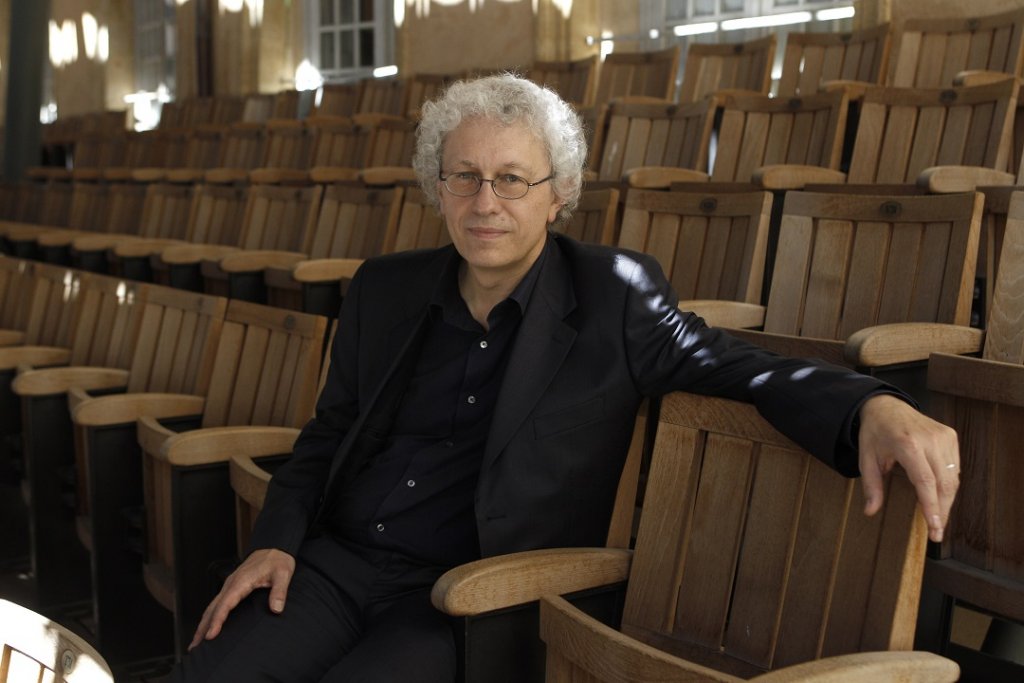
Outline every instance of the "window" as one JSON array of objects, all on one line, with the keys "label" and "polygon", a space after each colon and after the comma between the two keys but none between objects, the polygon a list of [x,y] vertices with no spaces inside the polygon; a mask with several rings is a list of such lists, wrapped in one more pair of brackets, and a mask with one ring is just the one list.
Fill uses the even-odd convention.
[{"label": "window", "polygon": [[391,3],[386,0],[307,0],[309,9],[309,53],[313,62],[327,81],[352,80],[369,76],[374,68],[393,63],[393,28]]},{"label": "window", "polygon": [[140,91],[156,92],[162,86],[170,92],[174,93],[175,75],[175,9],[174,0],[135,0],[135,90]]}]

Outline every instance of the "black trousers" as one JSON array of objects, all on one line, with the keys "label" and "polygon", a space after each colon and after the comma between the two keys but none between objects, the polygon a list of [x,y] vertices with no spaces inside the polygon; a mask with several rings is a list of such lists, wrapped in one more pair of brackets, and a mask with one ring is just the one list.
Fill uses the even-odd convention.
[{"label": "black trousers", "polygon": [[325,536],[307,540],[300,550],[283,613],[275,614],[268,609],[268,589],[256,590],[231,613],[219,637],[202,643],[187,655],[171,677],[171,681],[204,682],[256,681],[354,683],[453,683],[456,673],[456,652],[451,621],[429,603],[430,588],[443,569],[418,565],[394,553],[361,547]]}]

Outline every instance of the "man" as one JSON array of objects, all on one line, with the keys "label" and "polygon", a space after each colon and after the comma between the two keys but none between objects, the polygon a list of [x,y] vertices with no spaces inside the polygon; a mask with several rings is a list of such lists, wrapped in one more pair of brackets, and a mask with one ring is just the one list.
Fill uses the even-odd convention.
[{"label": "man", "polygon": [[343,305],[327,383],[289,462],[275,475],[256,526],[251,552],[206,611],[179,676],[187,680],[452,681],[456,667],[451,625],[428,603],[431,584],[446,569],[477,557],[541,547],[602,544],[636,409],[643,397],[683,389],[751,401],[779,428],[842,473],[862,476],[868,515],[882,506],[882,475],[898,462],[914,481],[933,539],[939,540],[958,483],[956,434],[920,414],[878,381],[839,368],[780,358],[706,327],[698,317],[678,311],[675,297],[653,258],[577,242],[548,233],[548,225],[569,215],[578,200],[586,151],[578,116],[554,94],[512,75],[455,84],[423,110],[414,165],[423,187],[443,213],[454,247],[370,259],[355,277]]}]

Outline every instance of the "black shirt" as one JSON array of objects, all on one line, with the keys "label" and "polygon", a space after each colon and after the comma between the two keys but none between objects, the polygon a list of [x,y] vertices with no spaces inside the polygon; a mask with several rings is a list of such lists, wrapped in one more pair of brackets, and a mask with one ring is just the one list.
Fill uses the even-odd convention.
[{"label": "black shirt", "polygon": [[429,302],[429,322],[418,361],[400,404],[389,439],[381,451],[369,461],[341,493],[330,522],[333,533],[364,545],[398,552],[414,559],[444,567],[454,566],[480,557],[474,507],[474,498],[490,424],[515,336],[551,242],[507,299],[493,308],[488,317],[488,331],[473,318],[458,289],[458,273],[462,258],[453,253],[439,287]]}]

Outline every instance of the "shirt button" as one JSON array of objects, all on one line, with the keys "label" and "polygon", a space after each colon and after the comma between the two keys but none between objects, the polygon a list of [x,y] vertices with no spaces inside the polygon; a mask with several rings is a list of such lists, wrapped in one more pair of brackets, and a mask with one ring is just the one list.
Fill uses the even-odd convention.
[{"label": "shirt button", "polygon": [[385,528],[383,523],[378,523],[376,526],[376,530],[379,532],[383,532],[384,528]]},{"label": "shirt button", "polygon": [[481,349],[485,349],[488,348],[488,342],[485,340],[481,340],[483,341],[480,341],[479,345]]},{"label": "shirt button", "polygon": [[476,397],[472,395],[471,395],[467,398],[467,402],[470,404],[475,404],[476,402]]},{"label": "shirt button", "polygon": [[407,481],[407,486],[410,487],[410,488],[415,486],[416,484],[416,482],[415,481],[410,479],[410,480]]}]

